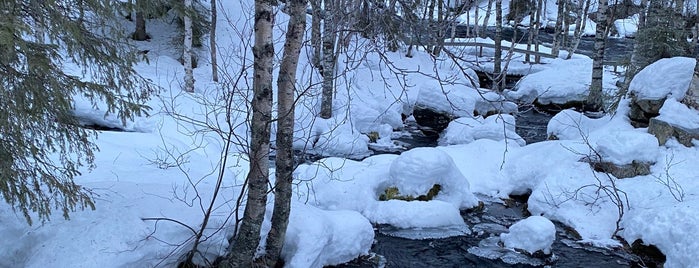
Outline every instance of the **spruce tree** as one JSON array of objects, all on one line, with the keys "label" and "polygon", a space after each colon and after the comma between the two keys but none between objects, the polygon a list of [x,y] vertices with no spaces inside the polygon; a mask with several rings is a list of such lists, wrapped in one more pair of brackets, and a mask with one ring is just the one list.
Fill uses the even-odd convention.
[{"label": "spruce tree", "polygon": [[[73,178],[80,174],[81,167],[93,168],[94,152],[97,148],[93,141],[94,132],[81,127],[74,114],[74,98],[80,96],[91,101],[94,107],[100,106],[106,114],[117,115],[124,123],[129,119],[145,112],[147,107],[141,104],[153,88],[131,68],[137,57],[120,40],[127,40],[127,34],[113,27],[116,11],[111,8],[113,2],[108,0],[17,0],[13,1],[0,1],[0,87],[0,106],[3,110],[0,116],[0,195],[31,224],[33,219],[47,220],[53,211],[59,211],[66,219],[69,212],[79,208],[95,208],[89,190],[74,183]],[[67,66],[77,66],[79,71],[66,72]]]}]

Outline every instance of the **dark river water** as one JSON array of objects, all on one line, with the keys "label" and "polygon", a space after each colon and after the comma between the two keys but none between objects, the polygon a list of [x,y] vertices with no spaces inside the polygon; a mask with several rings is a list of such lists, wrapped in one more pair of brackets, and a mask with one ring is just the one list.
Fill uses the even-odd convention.
[{"label": "dark river water", "polygon": [[[489,200],[482,211],[461,213],[472,233],[467,235],[457,235],[444,238],[424,238],[424,232],[430,233],[439,237],[440,230],[401,230],[391,226],[375,226],[375,241],[371,250],[371,257],[363,257],[346,264],[335,266],[339,268],[358,267],[364,268],[383,267],[419,268],[434,267],[541,267],[654,267],[663,264],[644,263],[626,248],[611,249],[595,247],[574,242],[579,239],[575,232],[556,222],[557,236],[552,248],[553,255],[534,257],[505,249],[498,244],[500,233],[507,232],[507,227],[526,217],[524,213],[526,205],[521,202],[509,200],[503,204],[502,200]],[[554,113],[531,108],[521,108],[519,113],[515,115],[517,122],[516,131],[528,144],[546,140],[546,125]],[[437,145],[436,137],[426,136],[420,132],[414,122],[409,122],[404,132],[408,134],[395,139],[408,149],[416,147],[433,147]],[[632,52],[634,39],[608,39],[605,60],[610,61],[622,61]],[[576,53],[592,56],[594,41],[592,37],[583,37]],[[541,32],[540,39],[544,44],[552,42],[552,35]],[[514,29],[505,28],[505,39],[511,41]],[[526,30],[518,30],[517,36],[527,36]],[[495,30],[489,29],[488,34],[492,38]],[[456,31],[465,32],[464,25]],[[398,153],[378,151],[374,153]],[[488,201],[487,196],[481,198]]]}]

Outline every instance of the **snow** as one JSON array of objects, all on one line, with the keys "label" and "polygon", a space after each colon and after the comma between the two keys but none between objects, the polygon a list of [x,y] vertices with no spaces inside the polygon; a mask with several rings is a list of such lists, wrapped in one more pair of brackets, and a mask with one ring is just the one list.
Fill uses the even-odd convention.
[{"label": "snow", "polygon": [[[548,251],[555,235],[551,219],[577,230],[584,243],[612,247],[620,246],[611,236],[620,228],[618,234],[629,242],[639,239],[657,246],[668,257],[665,267],[698,267],[696,234],[699,230],[699,177],[695,172],[699,161],[699,149],[684,147],[672,139],[663,147],[644,128],[634,129],[627,118],[629,100],[623,100],[615,115],[594,119],[569,109],[552,117],[546,132],[560,139],[526,145],[513,131],[516,122],[511,115],[474,116],[490,110],[485,100],[493,100],[506,112],[514,111],[511,100],[526,102],[561,103],[586,97],[592,60],[576,54],[571,60],[545,59],[541,65],[522,64],[520,54],[514,54],[509,73],[525,75],[515,90],[502,95],[481,88],[472,70],[461,71],[443,56],[435,61],[419,49],[411,59],[402,52],[377,54],[365,40],[356,39],[350,45],[363,49],[363,61],[353,62],[347,54],[337,60],[341,71],[332,119],[319,119],[319,87],[309,86],[320,81],[308,64],[308,54],[301,53],[298,84],[309,88],[297,103],[294,148],[327,157],[301,165],[294,171],[294,198],[283,255],[288,267],[319,267],[343,263],[370,252],[374,237],[373,224],[387,224],[397,229],[392,233],[417,239],[471,234],[473,227],[465,223],[460,212],[477,205],[480,197],[507,198],[509,194],[531,193],[527,206],[533,216],[514,225],[500,238],[508,248]],[[96,193],[96,211],[74,211],[69,221],[56,216],[49,222],[30,226],[6,204],[0,204],[0,235],[6,238],[0,244],[0,267],[136,267],[173,266],[191,245],[192,231],[183,225],[159,218],[173,219],[196,230],[212,197],[222,153],[229,157],[219,198],[216,202],[197,261],[204,263],[225,252],[235,219],[230,217],[248,170],[245,141],[248,137],[246,104],[249,96],[237,96],[230,100],[242,110],[229,115],[202,104],[221,101],[231,87],[210,82],[210,66],[203,60],[195,70],[196,94],[182,94],[178,84],[183,74],[174,49],[164,42],[172,32],[164,22],[149,24],[154,40],[136,44],[149,50],[149,61],[136,66],[137,71],[163,88],[158,97],[148,102],[154,112],[121,125],[118,119],[76,97],[75,113],[83,122],[121,127],[129,132],[99,132],[94,170],[86,170],[74,181]],[[640,98],[657,99],[672,96],[661,109],[659,119],[688,128],[699,128],[699,113],[678,102],[686,90],[695,61],[689,58],[662,59],[641,71],[632,82],[630,90]],[[439,148],[417,148],[398,155],[370,155],[368,133],[378,132],[380,146],[392,147],[392,132],[403,127],[402,115],[409,115],[417,103],[459,115],[441,135]],[[221,17],[219,33],[220,58],[234,61],[221,69],[231,74],[240,72],[241,59],[252,28],[246,19],[229,22]],[[593,155],[596,150],[604,160],[619,164],[641,161],[653,163],[650,175],[620,180],[596,171],[580,159]],[[229,152],[223,152],[224,144],[219,135],[195,123],[175,119],[174,113],[208,123],[220,123],[231,117],[233,125],[218,125],[240,138]],[[431,201],[378,200],[387,187],[397,187],[403,195],[423,195],[437,183],[442,189]],[[453,52],[472,60],[474,69],[492,70],[492,49],[485,49],[481,58],[473,50],[465,49]],[[497,245],[497,236],[483,242],[492,250],[468,249],[510,260],[522,259]],[[621,217],[617,201],[598,193],[615,185],[629,200]],[[251,8],[247,1],[222,2],[222,9],[235,15]],[[608,94],[614,93],[616,77],[607,70],[603,86]],[[555,3],[548,1],[547,20],[555,20]],[[287,18],[280,11],[276,22],[283,26]],[[275,34],[280,37],[284,27],[277,27]],[[264,228],[269,229],[269,210]]]},{"label": "snow", "polygon": [[677,100],[682,100],[688,88],[696,62],[694,58],[680,57],[661,59],[643,68],[634,78],[631,82],[628,91],[639,99],[656,100],[662,99],[669,96]]},{"label": "snow", "polygon": [[[589,57],[579,56],[569,60],[559,59],[554,60],[543,70],[526,76],[520,80],[515,88],[511,91],[507,91],[506,95],[512,99],[530,103],[536,100],[539,104],[563,104],[573,101],[584,101],[589,93],[590,81],[592,69],[592,61]],[[603,92],[608,95],[612,95],[616,88],[615,83],[618,78],[609,70],[605,69],[603,81]]]},{"label": "snow", "polygon": [[620,165],[630,164],[634,161],[639,162],[655,162],[659,154],[657,150],[658,145],[658,141],[656,137],[650,134],[636,131],[615,131],[608,133],[600,138],[596,144],[596,152],[602,157],[602,161],[609,162]]},{"label": "snow", "polygon": [[689,129],[699,129],[699,113],[697,110],[691,109],[684,104],[679,102],[673,98],[670,98],[665,101],[659,112],[660,114],[657,119],[664,121],[671,124],[675,126],[683,127]]},{"label": "snow", "polygon": [[516,223],[509,227],[508,232],[500,235],[500,238],[506,247],[524,250],[529,253],[534,253],[541,250],[545,254],[551,254],[551,246],[555,240],[556,230],[554,224],[547,218],[539,216],[531,216]]},{"label": "snow", "polygon": [[614,22],[614,26],[616,29],[619,37],[626,37],[631,38],[635,37],[638,30],[638,23],[639,15],[635,14],[628,18],[616,20]]},{"label": "snow", "polygon": [[479,139],[489,139],[497,141],[510,140],[520,146],[524,146],[526,143],[515,131],[515,119],[512,115],[503,114],[499,115],[495,115],[484,118],[481,115],[474,118],[468,117],[464,117],[458,118],[449,123],[448,127],[442,132],[438,141],[440,145],[466,144]]}]

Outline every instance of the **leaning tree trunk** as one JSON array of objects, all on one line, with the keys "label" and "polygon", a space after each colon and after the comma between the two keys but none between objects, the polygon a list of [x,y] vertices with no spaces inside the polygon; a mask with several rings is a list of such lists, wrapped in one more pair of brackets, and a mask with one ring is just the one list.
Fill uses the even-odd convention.
[{"label": "leaning tree trunk", "polygon": [[[527,47],[526,47],[528,51],[530,50],[533,42],[534,30],[538,31],[538,28],[533,27],[536,14],[538,8],[536,4],[538,2],[535,0],[531,0],[530,4],[530,8],[528,14],[530,19],[529,20],[529,27],[527,43]],[[530,54],[525,54],[525,63],[530,63],[531,58]]]},{"label": "leaning tree trunk", "polygon": [[496,24],[495,22],[496,29],[494,41],[495,45],[494,61],[493,82],[493,90],[499,91],[502,89],[501,84],[504,79],[504,75],[502,73],[502,35],[502,0],[495,0],[496,12]]},{"label": "leaning tree trunk", "polygon": [[590,0],[585,0],[584,3],[580,3],[580,6],[578,7],[577,14],[578,17],[576,21],[576,26],[575,30],[569,51],[568,55],[567,55],[566,59],[571,59],[573,54],[574,54],[578,47],[585,30],[586,26],[587,17],[589,8],[592,1]]},{"label": "leaning tree trunk", "polygon": [[332,12],[336,12],[334,5],[335,0],[325,0],[324,18],[322,42],[322,68],[321,72],[323,79],[322,87],[321,108],[320,117],[326,119],[332,117],[334,88],[335,72],[335,60],[336,32],[336,23],[334,19],[335,15],[337,15]]},{"label": "leaning tree trunk", "polygon": [[607,8],[608,10],[607,0],[598,0],[598,9],[596,30],[594,48],[595,52],[593,58],[592,73],[590,91],[586,102],[587,110],[594,111],[603,111],[603,66],[604,52],[607,30]]},{"label": "leaning tree trunk", "polygon": [[487,35],[487,30],[488,22],[492,8],[493,2],[495,0],[488,0],[488,6],[487,6],[485,15],[484,19],[483,24],[480,35],[481,38],[485,38]]},{"label": "leaning tree trunk", "polygon": [[274,267],[281,267],[280,259],[290,215],[292,191],[293,171],[295,167],[293,153],[295,86],[297,69],[300,51],[302,46],[306,21],[305,9],[307,0],[290,0],[289,12],[290,18],[287,28],[285,45],[277,83],[278,89],[278,115],[276,139],[276,147],[277,151],[274,193],[275,194],[274,207],[271,222],[271,228],[266,243],[266,257]]},{"label": "leaning tree trunk", "polygon": [[185,30],[184,38],[184,42],[183,61],[185,72],[185,91],[190,92],[194,92],[194,82],[192,60],[193,55],[192,53],[193,31],[192,19],[190,13],[192,10],[192,0],[184,0],[184,32]]},{"label": "leaning tree trunk", "polygon": [[217,17],[216,0],[211,0],[211,11],[210,46],[210,52],[212,72],[212,79],[214,82],[218,82],[218,71],[217,58],[216,53],[217,55],[216,39]]},{"label": "leaning tree trunk", "polygon": [[444,9],[444,0],[435,0],[437,7],[437,28],[438,26],[437,33],[437,37],[436,44],[431,53],[436,56],[439,56],[444,45],[444,40],[445,36],[444,31],[445,22]]},{"label": "leaning tree trunk", "polygon": [[252,111],[250,150],[250,166],[246,181],[248,189],[247,200],[241,225],[236,235],[232,240],[231,249],[226,260],[220,265],[224,267],[252,267],[252,263],[255,253],[260,241],[260,232],[265,213],[265,209],[267,201],[269,168],[270,134],[270,127],[272,108],[272,77],[274,53],[274,46],[272,36],[274,0],[255,0],[254,44],[253,51],[254,61]]}]

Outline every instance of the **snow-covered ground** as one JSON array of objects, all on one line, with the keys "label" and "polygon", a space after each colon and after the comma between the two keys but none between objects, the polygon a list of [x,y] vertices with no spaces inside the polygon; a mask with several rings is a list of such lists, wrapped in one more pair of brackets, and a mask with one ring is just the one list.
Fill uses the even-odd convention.
[{"label": "snow-covered ground", "polygon": [[[510,234],[501,237],[506,246],[532,251],[549,249],[551,240],[549,218],[574,228],[586,243],[611,247],[620,246],[611,236],[619,226],[621,237],[632,243],[636,238],[657,246],[668,256],[666,267],[699,267],[695,254],[699,248],[699,210],[698,148],[687,148],[672,140],[662,147],[653,142],[646,129],[634,129],[626,116],[628,101],[623,102],[615,115],[592,120],[574,111],[564,111],[552,119],[547,131],[560,139],[527,145],[512,131],[514,120],[511,116],[480,118],[464,114],[443,133],[440,148],[417,148],[398,155],[375,155],[359,161],[347,159],[367,156],[369,139],[365,134],[377,132],[383,145],[391,146],[391,132],[402,127],[401,114],[409,114],[419,95],[478,88],[453,63],[442,57],[435,62],[422,51],[407,59],[402,52],[380,55],[367,50],[372,45],[358,38],[350,44],[366,52],[358,62],[345,55],[338,60],[344,75],[339,79],[333,119],[321,120],[315,116],[319,110],[319,90],[313,89],[298,101],[296,148],[331,157],[299,166],[295,173],[296,185],[290,223],[283,255],[289,267],[318,267],[346,262],[369,252],[375,234],[371,224],[389,224],[402,228],[443,228],[453,234],[471,234],[459,211],[479,205],[477,195],[499,198],[530,192],[529,209],[534,217],[510,228]],[[235,85],[210,83],[210,67],[204,59],[196,70],[196,94],[183,94],[180,89],[183,73],[173,48],[165,44],[164,22],[151,21],[153,41],[137,44],[149,50],[149,62],[140,63],[136,70],[164,89],[149,104],[155,113],[128,123],[125,132],[101,132],[97,138],[96,169],[84,171],[75,181],[95,192],[96,210],[71,213],[71,221],[55,217],[46,223],[29,226],[4,203],[0,204],[1,236],[0,267],[133,267],[172,266],[193,242],[191,229],[199,226],[216,185],[223,154],[229,158],[221,177],[222,184],[198,259],[211,259],[225,251],[235,223],[234,208],[248,169],[244,143],[247,137],[245,95],[226,95]],[[576,55],[570,60],[556,59],[543,66],[523,66],[529,70],[512,97],[537,96],[542,100],[579,100],[588,84],[590,58]],[[240,74],[240,65],[249,65],[252,59],[238,57],[249,51],[251,27],[248,11],[251,7],[250,1],[225,1],[222,10],[230,15],[220,19],[218,35],[224,74]],[[650,175],[619,180],[591,169],[589,164],[579,160],[596,152],[612,162],[625,163],[635,160],[653,162]],[[639,94],[668,94],[657,90],[671,88],[673,98],[690,77],[681,74],[670,80],[661,71],[641,73],[630,88]],[[225,115],[215,103],[225,98],[242,108],[231,115],[232,125],[217,125],[241,138],[227,153],[224,139],[200,124],[225,122]],[[308,65],[309,54],[302,52],[298,81],[304,86],[318,81],[317,75]],[[669,118],[681,118],[678,113],[699,119],[698,113],[670,100],[660,115]],[[78,101],[75,114],[105,124],[118,123]],[[401,195],[417,197],[438,189],[430,201],[378,200],[391,189],[397,189]],[[690,60],[678,58],[660,62],[659,71]],[[278,12],[276,36],[282,36],[286,16]],[[619,222],[619,204],[613,194],[623,194],[624,213]],[[454,93],[474,104],[482,95]],[[535,247],[522,246],[520,240],[537,238]],[[611,88],[614,82],[605,79],[605,88]],[[618,191],[599,191],[615,186]]]}]

